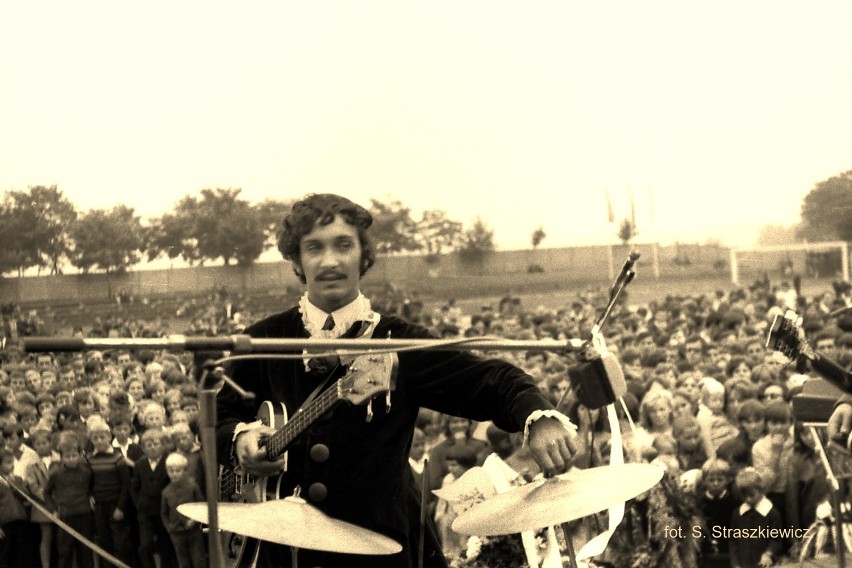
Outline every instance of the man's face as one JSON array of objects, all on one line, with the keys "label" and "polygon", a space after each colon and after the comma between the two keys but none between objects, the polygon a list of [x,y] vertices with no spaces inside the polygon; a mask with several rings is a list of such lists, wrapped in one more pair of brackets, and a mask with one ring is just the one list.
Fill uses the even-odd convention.
[{"label": "man's face", "polygon": [[684,348],[685,359],[691,364],[697,364],[703,359],[702,346],[701,342],[695,341],[697,342],[690,342],[685,345]]},{"label": "man's face", "polygon": [[833,357],[836,349],[835,344],[835,340],[832,338],[824,338],[817,340],[816,344],[814,347],[816,352],[826,357]]},{"label": "man's face", "polygon": [[42,373],[42,389],[45,391],[50,391],[56,386],[57,382],[57,378],[55,373],[51,371],[46,371]]},{"label": "man's face", "polygon": [[349,224],[339,217],[335,217],[332,223],[325,225],[316,225],[313,230],[300,239],[301,268],[306,280],[308,295],[311,302],[324,311],[329,313],[353,301],[359,295],[361,254],[361,248],[356,227]]},{"label": "man's face", "polygon": [[25,375],[26,382],[30,385],[30,389],[35,392],[40,392],[42,384],[41,376],[39,372],[31,369],[26,372]]},{"label": "man's face", "polygon": [[15,391],[21,391],[26,390],[26,379],[21,375],[17,375],[10,378],[10,387]]},{"label": "man's face", "polygon": [[36,361],[38,369],[43,369],[52,366],[52,357],[49,355],[38,355]]}]

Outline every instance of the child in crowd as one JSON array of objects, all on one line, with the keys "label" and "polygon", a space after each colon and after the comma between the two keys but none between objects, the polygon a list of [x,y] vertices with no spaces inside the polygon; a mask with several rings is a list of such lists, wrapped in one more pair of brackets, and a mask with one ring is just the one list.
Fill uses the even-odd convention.
[{"label": "child in crowd", "polygon": [[[451,530],[452,523],[457,515],[452,509],[451,505],[441,498],[437,504],[435,515],[435,521],[444,553],[448,557],[456,557],[466,546],[468,537]],[[441,488],[449,486],[477,463],[477,454],[471,446],[455,445],[450,448],[446,455],[446,463],[448,471],[442,482]]]},{"label": "child in crowd", "polygon": [[793,442],[790,404],[783,401],[775,401],[765,406],[765,414],[767,434],[755,443],[752,448],[752,460],[754,467],[763,478],[767,496],[782,516],[782,520],[786,518],[786,495],[788,476],[788,467],[793,461]]},{"label": "child in crowd", "polygon": [[205,476],[204,467],[200,445],[198,444],[196,435],[187,423],[178,423],[170,428],[172,444],[176,451],[187,459],[186,469],[188,478],[197,484],[203,495],[205,492]]},{"label": "child in crowd", "polygon": [[765,494],[763,478],[756,469],[749,467],[739,472],[735,479],[734,488],[741,502],[732,515],[730,526],[731,532],[729,541],[731,564],[732,568],[761,568],[770,566],[776,561],[784,546],[781,538],[773,538],[771,532],[773,528],[779,531],[783,528],[782,516]]},{"label": "child in crowd", "polygon": [[126,563],[130,563],[132,559],[130,545],[130,528],[125,513],[129,499],[130,473],[129,468],[121,452],[112,446],[112,435],[108,424],[98,416],[93,416],[89,421],[89,439],[93,448],[88,457],[88,463],[92,471],[92,489],[97,539],[99,545],[111,554]]},{"label": "child in crowd", "polygon": [[792,461],[787,465],[788,477],[786,496],[786,510],[788,523],[793,526],[801,528],[808,528],[816,519],[816,509],[819,504],[828,498],[830,489],[824,466],[816,451],[816,439],[813,431],[797,423],[794,427],[794,444]]},{"label": "child in crowd", "polygon": [[141,445],[145,456],[136,462],[131,480],[131,496],[136,509],[140,541],[139,552],[142,568],[155,568],[154,554],[160,555],[159,568],[172,568],[175,563],[173,558],[174,554],[170,539],[161,518],[161,504],[162,492],[169,482],[164,459],[164,431],[157,429],[150,429],[141,435]]},{"label": "child in crowd", "polygon": [[[45,501],[48,509],[56,512],[62,521],[87,538],[92,540],[94,531],[91,503],[92,472],[81,455],[79,440],[74,432],[65,432],[60,436],[59,449],[61,461],[51,465],[45,490]],[[57,538],[57,550],[61,568],[70,568],[76,564],[77,568],[90,568],[93,564],[92,551],[61,528]]]},{"label": "child in crowd", "polygon": [[19,566],[22,560],[29,557],[29,540],[26,536],[27,529],[26,524],[28,514],[21,498],[14,489],[24,492],[26,488],[22,478],[14,474],[15,459],[11,450],[4,448],[0,450],[0,567]]},{"label": "child in crowd", "polygon": [[39,460],[36,453],[31,447],[24,444],[24,432],[23,427],[19,424],[6,424],[3,428],[3,435],[5,443],[5,447],[12,452],[14,459],[14,475],[22,479],[26,479],[28,467]]},{"label": "child in crowd", "polygon": [[714,455],[722,443],[737,436],[737,428],[730,422],[725,414],[725,386],[712,377],[706,377],[701,381],[700,394],[700,405],[697,417],[706,441],[709,442],[708,450]]},{"label": "child in crowd", "polygon": [[[60,454],[53,449],[51,431],[44,429],[36,429],[31,432],[30,441],[35,452],[39,455],[39,460],[29,466],[27,473],[27,485],[30,492],[38,501],[45,503],[45,490],[47,486],[48,474],[52,465],[60,462]],[[42,568],[50,568],[51,553],[54,539],[54,524],[44,513],[33,506],[31,514],[31,521],[39,526],[41,538],[39,548],[39,557]]]},{"label": "child in crowd", "polygon": [[714,458],[706,461],[701,468],[701,480],[698,486],[698,501],[705,523],[701,547],[700,568],[729,568],[731,565],[728,538],[720,538],[718,529],[729,528],[732,516],[738,504],[737,500],[732,491],[733,471],[731,467],[725,460]]},{"label": "child in crowd", "polygon": [[704,440],[701,434],[700,426],[696,418],[691,416],[680,416],[673,421],[672,430],[672,434],[676,444],[676,455],[681,471],[687,471],[701,468],[708,458],[708,454],[704,446]]},{"label": "child in crowd", "polygon": [[113,436],[112,442],[112,446],[118,449],[124,457],[128,466],[132,468],[136,461],[145,455],[141,447],[135,440],[139,438],[132,433],[132,428],[129,416],[125,415],[114,415],[110,423]]},{"label": "child in crowd", "polygon": [[187,468],[188,461],[186,457],[180,453],[170,453],[165,462],[166,468],[170,483],[162,490],[161,511],[161,520],[167,531],[175,551],[179,568],[205,568],[207,564],[206,553],[201,528],[198,523],[183,516],[177,510],[178,506],[185,503],[204,501],[205,497],[197,484],[189,475]]},{"label": "child in crowd", "polygon": [[727,461],[736,472],[745,467],[753,465],[752,460],[752,446],[765,435],[765,414],[764,405],[757,400],[749,399],[742,402],[739,406],[736,417],[739,425],[739,433],[736,437],[723,443],[717,450],[717,456]]},{"label": "child in crowd", "polygon": [[416,427],[414,430],[412,442],[409,453],[409,463],[411,467],[414,478],[417,483],[418,487],[422,487],[424,467],[428,457],[425,449],[426,437],[422,429]]}]

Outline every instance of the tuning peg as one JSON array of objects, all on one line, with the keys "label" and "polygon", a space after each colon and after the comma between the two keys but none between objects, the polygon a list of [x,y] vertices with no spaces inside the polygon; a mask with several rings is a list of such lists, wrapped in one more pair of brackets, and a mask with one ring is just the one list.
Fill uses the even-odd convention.
[{"label": "tuning peg", "polygon": [[391,406],[391,392],[389,389],[386,393],[386,405],[385,403],[386,410],[386,414],[390,412]]},{"label": "tuning peg", "polygon": [[366,422],[370,423],[373,417],[372,400],[372,399],[367,403],[367,407]]}]

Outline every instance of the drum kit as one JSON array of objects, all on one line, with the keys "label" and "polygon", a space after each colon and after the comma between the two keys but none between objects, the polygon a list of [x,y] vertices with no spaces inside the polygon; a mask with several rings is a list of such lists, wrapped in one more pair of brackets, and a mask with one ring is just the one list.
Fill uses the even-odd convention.
[{"label": "drum kit", "polygon": [[[561,524],[593,514],[638,496],[655,486],[663,477],[663,470],[657,465],[631,463],[583,469],[573,469],[564,474],[531,482],[485,499],[459,515],[452,525],[454,530],[462,534],[485,536],[511,534]],[[296,495],[284,499],[252,503],[219,503],[219,529],[291,547],[293,566],[297,567],[297,549],[305,549],[364,555],[387,555],[399,553],[403,548],[395,540],[355,525],[330,517]],[[204,524],[209,523],[207,502],[181,504],[177,511],[189,518]]]}]

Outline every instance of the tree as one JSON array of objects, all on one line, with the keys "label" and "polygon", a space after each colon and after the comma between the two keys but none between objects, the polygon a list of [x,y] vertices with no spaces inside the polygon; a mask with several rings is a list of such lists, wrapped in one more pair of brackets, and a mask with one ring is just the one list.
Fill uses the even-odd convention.
[{"label": "tree", "polygon": [[428,210],[423,212],[421,220],[417,224],[417,239],[422,248],[429,256],[436,257],[449,248],[455,248],[460,242],[463,227],[462,223],[448,219],[445,212],[440,210]]},{"label": "tree", "polygon": [[531,238],[531,242],[533,250],[534,250],[540,245],[543,240],[547,236],[545,232],[541,226],[533,232]]},{"label": "tree", "polygon": [[33,265],[36,257],[36,251],[27,238],[28,231],[26,227],[27,221],[17,214],[16,201],[8,191],[4,196],[3,201],[0,205],[0,244],[0,273],[17,271],[18,277],[22,276],[24,270]]},{"label": "tree", "polygon": [[278,200],[267,198],[254,207],[259,216],[266,235],[267,246],[277,246],[277,236],[279,229],[283,228],[283,220],[292,208],[293,200]]},{"label": "tree", "polygon": [[626,244],[637,234],[635,230],[635,226],[632,221],[628,218],[624,218],[621,223],[619,230],[617,234],[618,238],[625,244]]},{"label": "tree", "polygon": [[240,198],[241,189],[202,189],[200,198],[186,196],[177,203],[173,212],[151,221],[152,229],[148,231],[149,258],[153,259],[162,254],[167,254],[171,259],[180,256],[191,264],[208,260],[214,261],[221,257],[227,266],[234,259],[239,265],[248,265],[254,262],[268,245],[267,240],[271,230],[269,218],[271,208],[270,201],[263,207],[257,208]]},{"label": "tree", "polygon": [[146,244],[148,260],[151,261],[164,254],[171,260],[179,256],[191,265],[200,260],[196,239],[193,231],[192,220],[185,215],[167,213],[158,218],[150,219],[146,232]]},{"label": "tree", "polygon": [[403,206],[401,202],[397,200],[386,204],[371,198],[370,211],[373,217],[373,223],[370,230],[372,239],[377,252],[384,253],[393,253],[407,251],[417,251],[422,247],[417,238],[417,225],[411,217],[410,209]]},{"label": "tree", "polygon": [[26,269],[32,267],[49,268],[51,274],[61,273],[61,262],[68,254],[70,247],[68,240],[68,227],[76,220],[77,213],[72,203],[54,185],[49,187],[43,186],[30,186],[27,191],[10,191],[5,195],[3,210],[8,219],[3,223],[5,231],[3,246],[10,249],[4,252],[3,271],[16,268],[20,274]]},{"label": "tree", "polygon": [[804,198],[801,210],[802,225],[799,235],[811,241],[824,241],[837,240],[852,241],[852,170],[818,183]]},{"label": "tree", "polygon": [[122,272],[139,261],[141,252],[145,247],[145,232],[139,217],[135,215],[134,209],[123,205],[119,205],[110,210],[98,209],[92,210],[82,216],[72,225],[70,234],[73,244],[70,254],[71,263],[85,273],[95,269],[104,271],[108,274]]},{"label": "tree", "polygon": [[485,254],[495,249],[494,238],[494,232],[481,218],[477,217],[474,221],[471,227],[464,231],[459,245],[457,249],[463,259],[468,260],[481,260]]}]

